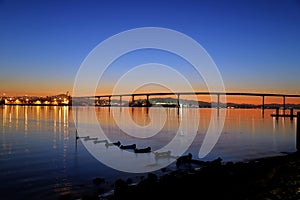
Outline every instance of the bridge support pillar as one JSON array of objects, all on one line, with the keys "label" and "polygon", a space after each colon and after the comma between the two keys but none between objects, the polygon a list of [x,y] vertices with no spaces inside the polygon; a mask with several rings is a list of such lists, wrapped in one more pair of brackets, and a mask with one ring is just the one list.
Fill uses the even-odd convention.
[{"label": "bridge support pillar", "polygon": [[220,106],[220,94],[217,94],[217,107],[219,110]]},{"label": "bridge support pillar", "polygon": [[119,106],[121,107],[122,105],[122,96],[120,96]]},{"label": "bridge support pillar", "polygon": [[179,109],[180,105],[180,94],[177,94],[177,106]]},{"label": "bridge support pillar", "polygon": [[297,126],[296,141],[296,146],[297,152],[300,152],[300,112],[298,112],[297,115]]},{"label": "bridge support pillar", "polygon": [[132,98],[131,105],[134,105],[134,100],[135,102],[134,97],[136,96],[132,95]]},{"label": "bridge support pillar", "polygon": [[265,105],[265,96],[262,96],[262,117],[264,117]]},{"label": "bridge support pillar", "polygon": [[278,120],[279,116],[279,107],[277,107],[276,110],[276,120]]},{"label": "bridge support pillar", "polygon": [[108,105],[111,106],[111,96],[109,96],[109,100]]},{"label": "bridge support pillar", "polygon": [[149,107],[150,105],[149,96],[151,95],[146,95],[146,106]]},{"label": "bridge support pillar", "polygon": [[284,112],[286,108],[286,98],[287,97],[283,96],[283,108]]},{"label": "bridge support pillar", "polygon": [[219,117],[220,101],[220,94],[217,94],[217,116]]}]

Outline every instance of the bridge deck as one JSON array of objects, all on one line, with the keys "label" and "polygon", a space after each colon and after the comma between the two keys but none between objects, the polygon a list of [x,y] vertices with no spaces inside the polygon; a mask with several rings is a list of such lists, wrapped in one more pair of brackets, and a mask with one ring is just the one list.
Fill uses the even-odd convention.
[{"label": "bridge deck", "polygon": [[271,97],[300,97],[300,94],[293,94],[265,93],[252,93],[244,92],[246,93],[240,92],[157,92],[153,93],[144,93],[124,94],[120,94],[100,95],[90,96],[76,97],[73,98],[98,98],[105,97],[110,98],[108,97],[133,96],[158,96],[177,95],[177,96],[184,95],[217,95],[236,96],[248,96]]}]

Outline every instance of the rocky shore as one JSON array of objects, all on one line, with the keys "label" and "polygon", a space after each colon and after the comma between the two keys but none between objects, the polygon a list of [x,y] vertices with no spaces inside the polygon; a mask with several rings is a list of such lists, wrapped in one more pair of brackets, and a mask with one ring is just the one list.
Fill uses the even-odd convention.
[{"label": "rocky shore", "polygon": [[[148,173],[148,175],[136,184],[133,184],[131,179],[124,180],[120,179],[115,182],[113,186],[113,190],[109,193],[103,195],[99,195],[99,190],[81,197],[80,199],[105,199],[109,200],[136,199],[161,199],[161,197],[172,199],[230,199],[249,200],[270,199],[274,200],[285,199],[289,199],[293,200],[300,199],[300,153],[292,153],[281,156],[252,160],[248,162],[239,162],[235,163],[231,162],[223,163],[221,158],[208,162],[191,159],[179,164],[183,167],[178,166],[178,169],[160,176],[153,173]],[[101,188],[102,180],[98,179],[95,183]]]}]

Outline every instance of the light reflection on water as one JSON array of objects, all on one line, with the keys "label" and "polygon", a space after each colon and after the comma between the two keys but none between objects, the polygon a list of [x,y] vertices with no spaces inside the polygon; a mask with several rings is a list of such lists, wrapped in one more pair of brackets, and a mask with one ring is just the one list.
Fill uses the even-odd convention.
[{"label": "light reflection on water", "polygon": [[[71,108],[56,106],[0,106],[0,113],[0,191],[2,197],[19,199],[24,197],[33,199],[49,197],[50,198],[71,192],[81,184],[88,183],[95,177],[102,177],[112,181],[119,177],[131,176],[128,174],[114,170],[100,163],[90,155],[83,145],[84,142],[93,142],[81,139],[76,142],[75,135],[75,128]],[[212,160],[220,156],[225,161],[236,161],[274,155],[284,152],[295,152],[295,141],[296,119],[282,118],[276,119],[269,116],[274,110],[265,110],[264,119],[259,109],[228,109],[224,128],[217,144],[212,151],[204,160]],[[135,143],[139,146],[150,146],[154,151],[162,147],[172,140],[179,128],[181,120],[176,108],[166,108],[166,119],[164,123],[160,108],[153,108],[150,117],[148,108],[119,108],[97,107],[95,110],[100,124],[104,132],[111,142],[120,141],[124,144],[130,144]],[[210,122],[211,109],[184,108],[183,112],[187,112],[188,118],[192,119],[196,112],[200,115],[199,128],[195,139],[188,151],[196,157]],[[135,138],[127,134],[119,127],[114,119],[114,115],[120,116],[123,126],[127,126],[130,119],[122,116],[127,112],[133,121],[141,127],[146,126],[154,129],[163,127],[159,133],[149,138]],[[78,115],[81,123],[85,123],[87,129],[91,135],[97,137],[97,133],[93,127],[96,122],[91,122],[89,117],[94,108],[78,107]],[[183,138],[188,137],[188,131],[181,133]],[[131,131],[135,131],[134,127],[126,127]],[[151,120],[156,119],[157,123],[151,124]],[[190,126],[196,126],[195,121]],[[147,135],[147,131],[141,134]]]}]

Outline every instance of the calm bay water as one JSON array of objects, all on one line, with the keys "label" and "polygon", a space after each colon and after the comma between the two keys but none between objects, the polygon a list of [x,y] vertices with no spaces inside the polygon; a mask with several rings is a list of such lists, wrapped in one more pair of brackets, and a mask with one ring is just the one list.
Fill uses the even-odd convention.
[{"label": "calm bay water", "polygon": [[[110,183],[120,177],[132,177],[138,175],[118,171],[103,164],[93,157],[83,144],[101,145],[82,139],[76,140],[76,130],[71,107],[49,106],[0,106],[0,187],[1,199],[54,199],[62,195],[75,192],[83,185],[91,184],[93,179],[97,177],[105,178]],[[282,152],[292,152],[296,150],[295,143],[296,119],[282,118],[276,120],[269,115],[275,110],[265,110],[264,119],[260,109],[226,109],[227,115],[221,136],[213,150],[202,160],[212,160],[220,157],[225,161],[239,161],[268,156],[278,155]],[[166,121],[160,120],[163,108],[150,108],[151,112],[145,108],[119,108],[97,107],[96,112],[100,125],[111,142],[120,141],[125,144],[135,143],[139,146],[150,146],[154,152],[172,140],[179,128],[181,121],[176,108],[165,108]],[[200,117],[197,134],[191,146],[186,152],[191,152],[196,159],[210,121],[211,109],[183,108],[182,110],[192,119],[196,112]],[[141,127],[149,125],[153,119],[157,125],[148,127],[145,132],[135,133],[147,136],[147,132],[150,128],[154,129],[163,127],[158,134],[148,138],[138,138],[127,135],[120,125],[130,131],[135,132],[135,126],[127,126],[131,119]],[[97,134],[97,129],[93,128],[94,124],[88,120],[94,108],[77,107],[77,116],[84,125],[92,136]],[[125,113],[129,113],[130,118],[126,117]],[[173,163],[170,167],[175,167]]]}]

